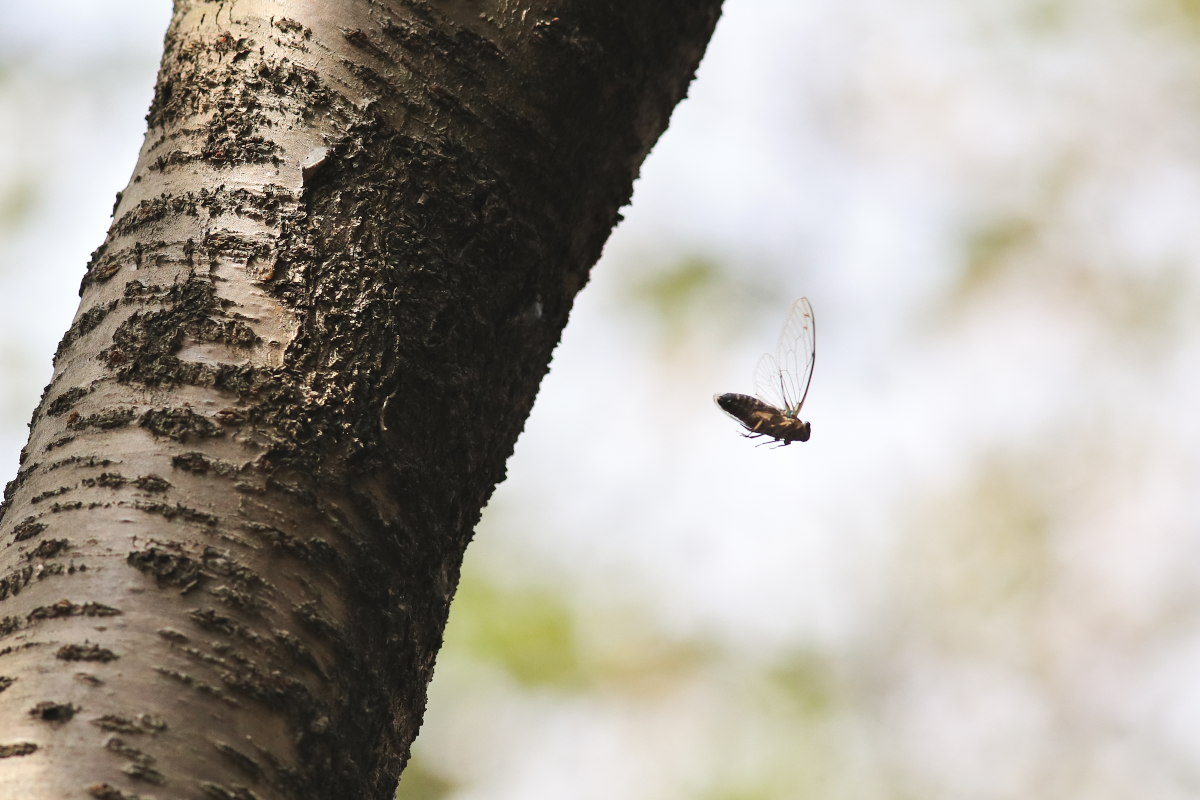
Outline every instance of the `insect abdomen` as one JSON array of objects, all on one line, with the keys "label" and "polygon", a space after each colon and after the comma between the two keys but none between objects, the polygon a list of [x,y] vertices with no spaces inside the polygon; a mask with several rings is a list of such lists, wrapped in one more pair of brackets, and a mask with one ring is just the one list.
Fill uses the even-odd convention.
[{"label": "insect abdomen", "polygon": [[737,393],[727,393],[719,395],[714,395],[714,399],[720,408],[748,427],[752,427],[755,421],[768,418],[777,413],[774,407],[753,396]]}]

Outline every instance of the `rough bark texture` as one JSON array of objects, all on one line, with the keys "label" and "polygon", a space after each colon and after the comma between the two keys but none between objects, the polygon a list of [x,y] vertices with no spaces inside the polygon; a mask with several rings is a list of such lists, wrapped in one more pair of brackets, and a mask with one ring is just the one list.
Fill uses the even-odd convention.
[{"label": "rough bark texture", "polygon": [[116,203],[112,228],[83,277],[80,310],[67,333],[0,518],[0,798],[389,798],[416,734],[464,548],[513,447],[572,304],[630,192],[635,171],[683,95],[715,23],[720,1],[343,0],[339,3],[178,0],[168,33],[147,136],[133,179]]}]

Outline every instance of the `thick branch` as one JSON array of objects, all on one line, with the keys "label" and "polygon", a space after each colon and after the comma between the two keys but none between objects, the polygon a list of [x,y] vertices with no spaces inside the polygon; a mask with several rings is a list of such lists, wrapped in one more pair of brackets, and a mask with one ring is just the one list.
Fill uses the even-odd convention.
[{"label": "thick branch", "polygon": [[0,528],[0,760],[0,797],[305,797],[389,797],[423,714],[424,697],[466,543],[512,449],[577,293],[629,194],[638,166],[682,97],[716,20],[719,0],[658,0],[653,3],[488,2],[288,3],[178,0],[141,158],[83,281],[81,309],[63,341],[16,480],[8,488]]}]

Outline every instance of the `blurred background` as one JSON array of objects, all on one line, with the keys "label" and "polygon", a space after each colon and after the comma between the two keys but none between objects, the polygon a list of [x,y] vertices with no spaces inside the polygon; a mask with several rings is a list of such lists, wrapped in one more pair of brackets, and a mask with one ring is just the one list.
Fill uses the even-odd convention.
[{"label": "blurred background", "polygon": [[[650,800],[1089,800],[1200,797],[1200,4],[1194,0],[848,0],[741,0],[730,2],[688,98],[644,167],[632,204],[580,299],[525,431],[470,549],[414,759],[398,793],[405,800],[609,799]],[[103,239],[114,194],[127,182],[141,140],[169,4],[145,1],[0,3],[0,479],[10,479],[57,342],[72,317],[87,256]],[[711,402],[713,392],[750,391],[757,355],[772,348],[790,302],[802,294],[813,301],[819,353],[805,417],[814,424],[810,443],[756,449]]]}]

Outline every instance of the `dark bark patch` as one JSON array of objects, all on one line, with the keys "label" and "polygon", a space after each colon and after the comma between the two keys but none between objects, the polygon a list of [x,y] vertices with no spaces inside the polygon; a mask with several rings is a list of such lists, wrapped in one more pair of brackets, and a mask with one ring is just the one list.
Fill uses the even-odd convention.
[{"label": "dark bark patch", "polygon": [[364,31],[360,28],[349,28],[341,27],[340,31],[348,43],[360,50],[387,64],[392,64],[395,60],[380,44],[376,42]]},{"label": "dark bark patch", "polygon": [[72,456],[52,463],[45,469],[48,471],[59,469],[70,466],[79,466],[91,468],[104,468],[113,465],[112,460],[91,456]]},{"label": "dark bark patch", "polygon": [[343,569],[343,560],[340,553],[324,539],[317,537],[313,537],[308,540],[308,545],[311,550],[319,561],[329,564],[332,568]]},{"label": "dark bark patch", "polygon": [[148,285],[134,278],[125,284],[122,300],[127,304],[157,302],[165,302],[170,298],[171,286]]},{"label": "dark bark patch", "polygon": [[[181,587],[185,592],[194,588],[206,579],[221,577],[226,578],[238,588],[240,606],[250,606],[251,602],[244,590],[263,588],[263,579],[250,570],[215,548],[205,546],[203,555],[198,559],[190,557],[179,546],[164,545],[151,547],[129,553],[125,559],[127,564],[154,577],[160,587]],[[223,596],[236,590],[229,587],[218,587],[212,594]],[[241,599],[240,594],[246,594],[245,599]]]},{"label": "dark bark patch", "polygon": [[167,723],[157,716],[150,714],[139,715],[136,719],[124,715],[108,714],[91,720],[91,724],[101,729],[109,732],[129,734],[159,733],[167,728]]},{"label": "dark bark patch", "polygon": [[164,774],[147,764],[134,762],[122,768],[122,772],[131,778],[155,785],[163,785],[167,782]]},{"label": "dark bark patch", "polygon": [[0,744],[0,758],[20,757],[33,754],[39,749],[36,744],[28,742],[18,742],[11,744]]},{"label": "dark bark patch", "polygon": [[193,522],[211,527],[216,525],[218,520],[215,516],[180,504],[170,505],[163,503],[151,503],[133,502],[130,506],[147,513],[158,514],[169,520],[181,519],[185,521]]},{"label": "dark bark patch", "polygon": [[315,109],[329,105],[333,98],[329,91],[325,89],[320,77],[316,71],[303,66],[288,58],[265,60],[254,66],[254,71],[257,81],[252,82],[258,85],[266,83],[277,97],[290,97],[302,113],[310,113]]},{"label": "dark bark patch", "polygon": [[81,484],[87,487],[99,487],[116,489],[122,487],[127,483],[127,479],[118,473],[112,472],[105,472],[95,477],[82,479]]},{"label": "dark bark patch", "polygon": [[227,578],[239,586],[249,589],[259,589],[266,585],[265,581],[255,572],[236,560],[228,554],[210,546],[206,546],[203,555],[203,563],[205,570],[215,575]]},{"label": "dark bark patch", "polygon": [[140,417],[139,424],[156,436],[182,442],[195,438],[209,438],[220,434],[220,426],[207,418],[189,409],[164,407],[147,411]]},{"label": "dark bark patch", "polygon": [[297,390],[287,385],[275,374],[243,365],[223,364],[216,368],[212,384],[244,397],[253,395],[257,403],[250,415],[255,419],[270,422],[283,431],[298,428],[296,416],[303,413],[303,409],[297,399]]},{"label": "dark bark patch", "polygon": [[164,193],[159,196],[143,200],[113,223],[110,240],[126,235],[163,219],[182,215],[199,216],[195,196],[190,193],[175,197],[170,193]]},{"label": "dark bark patch", "polygon": [[37,642],[25,642],[27,643],[0,648],[0,656],[6,656],[16,652],[32,649],[43,645],[43,643]]},{"label": "dark bark patch", "polygon": [[124,791],[106,783],[92,784],[87,789],[88,793],[97,800],[152,800],[152,798],[130,792]]},{"label": "dark bark patch", "polygon": [[259,795],[245,787],[236,785],[231,788],[208,781],[200,781],[199,786],[202,795],[208,800],[259,800]]},{"label": "dark bark patch", "polygon": [[[270,127],[268,116],[255,110],[253,97],[235,96],[230,92],[209,105],[213,116],[206,125],[204,141],[197,155],[174,149],[150,164],[149,170],[160,170],[177,164],[204,161],[215,167],[235,167],[241,164],[283,163],[280,157],[282,147],[258,133]],[[240,85],[244,77],[238,76],[231,85]],[[243,61],[246,53],[242,53],[233,60]],[[247,88],[246,95],[251,94],[251,90]]]},{"label": "dark bark patch", "polygon": [[2,692],[11,686],[16,680],[12,678],[7,676],[0,676],[0,692]]},{"label": "dark bark patch", "polygon": [[[231,214],[252,218],[274,226],[279,221],[281,212],[288,201],[294,201],[295,195],[284,187],[274,184],[267,184],[256,192],[242,187],[231,189],[222,186],[174,195],[167,193],[143,201],[136,207],[122,216],[114,225],[112,236],[123,236],[157,220],[184,215],[195,217],[206,211],[211,219]],[[184,245],[184,258],[189,265],[194,245],[190,241]]]},{"label": "dark bark patch", "polygon": [[[0,618],[0,636],[6,636],[20,629],[23,624],[19,617],[11,616]],[[0,691],[7,687],[0,684]]]},{"label": "dark bark patch", "polygon": [[39,606],[28,613],[27,620],[34,621],[48,619],[84,616],[85,617],[111,617],[123,614],[120,610],[103,604],[92,602],[77,604],[65,599],[48,606]]},{"label": "dark bark patch", "polygon": [[364,64],[347,59],[341,59],[341,66],[353,74],[370,92],[379,94],[386,97],[396,97],[396,88],[394,82],[390,80],[379,72]]},{"label": "dark bark patch", "polygon": [[[29,478],[30,476],[40,465],[35,463],[19,470],[14,478],[6,484],[3,492],[2,503],[0,503],[0,519],[2,519],[4,513],[16,492]],[[25,457],[23,452],[22,460]]]},{"label": "dark bark patch", "polygon": [[196,161],[199,157],[194,154],[190,154],[178,149],[173,149],[158,158],[147,166],[147,171],[151,172],[162,171],[173,165],[186,164]]},{"label": "dark bark patch", "polygon": [[106,749],[127,759],[131,762],[122,768],[123,773],[134,779],[157,785],[164,785],[166,781],[166,776],[152,766],[157,761],[154,757],[127,743],[121,738],[113,736],[105,744]]},{"label": "dark bark patch", "polygon": [[[273,241],[263,237],[256,237],[225,230],[218,230],[209,232],[204,238],[203,247],[211,260],[224,259],[241,265],[249,271],[253,272],[257,279],[274,270],[272,264],[274,252]],[[256,263],[265,265],[251,270]],[[250,343],[257,341],[257,336]]]},{"label": "dark bark patch", "polygon": [[172,628],[163,628],[156,631],[159,636],[175,644],[183,644],[190,641],[189,637],[185,634]]},{"label": "dark bark patch", "polygon": [[198,653],[192,653],[193,657],[221,666],[221,678],[224,685],[235,692],[270,705],[286,709],[290,715],[304,716],[302,709],[310,709],[315,705],[312,696],[301,682],[276,670],[265,674],[243,658],[235,665],[217,658],[205,657]]},{"label": "dark bark patch", "polygon": [[105,743],[105,749],[115,753],[138,763],[151,764],[155,763],[156,759],[143,751],[130,745],[119,737],[115,736],[109,738]]},{"label": "dark bark patch", "polygon": [[68,492],[73,488],[69,486],[62,486],[41,493],[30,499],[30,504],[36,504],[52,497],[59,496]]},{"label": "dark bark patch", "polygon": [[140,490],[152,493],[159,493],[164,492],[171,487],[170,483],[164,479],[155,475],[151,474],[137,477],[132,483]]},{"label": "dark bark patch", "polygon": [[208,125],[207,136],[198,157],[217,167],[231,167],[246,164],[270,163],[278,165],[283,163],[280,155],[283,151],[280,145],[256,133],[269,126],[269,120],[261,113],[244,113],[244,108],[239,110],[243,113],[214,118]]},{"label": "dark bark patch", "polygon": [[200,202],[214,217],[226,214],[232,214],[257,220],[269,226],[277,225],[285,212],[295,205],[297,199],[296,195],[285,187],[275,184],[264,184],[259,191],[252,191],[244,188],[230,189],[221,188],[215,191],[200,190]]},{"label": "dark bark patch", "polygon": [[281,18],[274,21],[274,26],[284,33],[299,35],[306,39],[310,39],[312,35],[311,30],[298,21],[288,18]]},{"label": "dark bark patch", "polygon": [[40,534],[47,528],[47,524],[37,521],[34,516],[29,516],[15,526],[13,530],[13,541],[18,542],[27,540]]},{"label": "dark bark patch", "polygon": [[125,261],[115,257],[105,257],[90,265],[81,283],[81,289],[87,285],[106,282],[115,276]]},{"label": "dark bark patch", "polygon": [[280,629],[271,631],[276,642],[299,663],[307,667],[323,679],[328,679],[327,674],[318,662],[313,654],[296,635],[288,631]]},{"label": "dark bark patch", "polygon": [[201,453],[194,451],[178,455],[172,457],[172,466],[177,469],[202,475],[207,473],[213,466],[213,462],[207,457]]},{"label": "dark bark patch", "polygon": [[238,621],[211,608],[197,609],[189,612],[189,616],[195,624],[205,630],[232,636],[242,636],[248,633],[247,629]]},{"label": "dark bark patch", "polygon": [[256,522],[245,522],[241,527],[269,543],[273,548],[296,557],[303,561],[310,561],[315,557],[311,548],[296,537],[274,526]]},{"label": "dark bark patch", "polygon": [[217,297],[212,282],[195,277],[167,288],[137,285],[138,302],[159,303],[167,307],[158,310],[134,312],[118,326],[113,336],[113,345],[100,352],[98,358],[115,370],[118,380],[154,386],[169,386],[181,384],[213,385],[218,373],[217,368],[207,364],[181,362],[175,355],[183,344],[186,335],[201,341],[222,341],[238,347],[257,341],[257,337],[240,320],[220,320],[228,303]]},{"label": "dark bark patch", "polygon": [[233,607],[243,610],[256,610],[261,608],[266,604],[254,593],[230,586],[223,585],[212,588],[209,593],[214,597]]},{"label": "dark bark patch", "polygon": [[67,434],[51,441],[45,446],[44,451],[47,452],[57,449],[75,440],[76,436],[73,434]]},{"label": "dark bark patch", "polygon": [[113,300],[102,306],[96,306],[85,311],[67,332],[60,350],[64,348],[93,330],[116,308],[119,302],[118,300]]},{"label": "dark bark patch", "polygon": [[226,742],[213,742],[213,747],[244,774],[253,779],[260,779],[263,775],[263,769],[254,759]]},{"label": "dark bark patch", "polygon": [[90,387],[74,387],[63,392],[47,405],[46,410],[46,414],[52,417],[59,416],[68,411],[73,407],[77,401],[92,391]]},{"label": "dark bark patch", "polygon": [[173,552],[157,547],[150,548],[129,553],[126,560],[131,566],[154,577],[159,586],[183,586],[185,591],[196,586],[202,577],[201,566],[199,562],[179,552]]},{"label": "dark bark patch", "polygon": [[261,339],[247,324],[239,320],[231,319],[203,319],[190,326],[187,331],[196,341],[223,343],[238,348],[249,348],[259,343]]},{"label": "dark bark patch", "polygon": [[179,671],[162,667],[156,667],[155,671],[161,675],[205,694],[221,700],[229,705],[236,706],[240,705],[237,701],[225,694],[219,687]]},{"label": "dark bark patch", "polygon": [[36,558],[45,559],[53,558],[66,551],[71,545],[70,541],[66,539],[45,539],[35,549],[25,554],[26,560],[31,560]]},{"label": "dark bark patch", "polygon": [[43,721],[53,723],[60,723],[70,721],[79,710],[79,708],[69,703],[57,703],[50,701],[44,701],[34,706],[29,712],[30,716]]},{"label": "dark bark patch", "polygon": [[132,422],[136,415],[135,411],[130,408],[115,408],[105,410],[86,416],[77,417],[68,422],[67,427],[72,430],[80,430],[88,428],[107,430],[115,429],[127,426]]},{"label": "dark bark patch", "polygon": [[255,39],[247,37],[235,37],[227,32],[222,32],[211,41],[211,51],[216,53],[222,58],[234,52],[234,58],[247,55],[256,45]]},{"label": "dark bark patch", "polygon": [[293,613],[303,626],[314,633],[322,636],[332,643],[341,644],[343,640],[342,633],[330,618],[321,612],[316,603],[310,601],[293,607]]},{"label": "dark bark patch", "polygon": [[89,642],[65,645],[56,650],[55,657],[61,660],[72,661],[81,661],[106,663],[115,660],[119,657],[111,650]]},{"label": "dark bark patch", "polygon": [[41,565],[37,573],[37,579],[41,581],[53,576],[63,575],[66,570],[63,564],[56,562],[52,563]]},{"label": "dark bark patch", "polygon": [[10,596],[16,596],[27,586],[32,579],[33,575],[33,566],[27,566],[10,572],[7,576],[0,580],[0,600],[4,600]]}]

